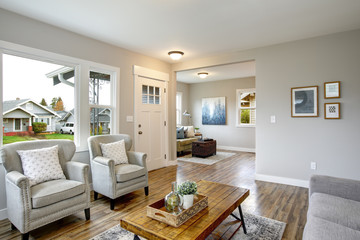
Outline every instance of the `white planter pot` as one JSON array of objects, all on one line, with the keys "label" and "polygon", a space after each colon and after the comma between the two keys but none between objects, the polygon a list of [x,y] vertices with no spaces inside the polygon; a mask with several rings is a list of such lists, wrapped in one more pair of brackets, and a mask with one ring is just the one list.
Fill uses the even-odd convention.
[{"label": "white planter pot", "polygon": [[182,196],[183,198],[183,208],[186,209],[190,208],[193,204],[194,199],[194,195],[186,195]]}]

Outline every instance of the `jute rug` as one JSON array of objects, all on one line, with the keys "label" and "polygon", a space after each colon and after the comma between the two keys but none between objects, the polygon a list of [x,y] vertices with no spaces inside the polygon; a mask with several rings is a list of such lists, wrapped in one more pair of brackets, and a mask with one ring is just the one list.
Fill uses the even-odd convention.
[{"label": "jute rug", "polygon": [[[281,240],[283,234],[286,226],[286,223],[281,222],[271,219],[251,214],[244,213],[244,218],[247,230],[246,236],[243,232],[242,227],[237,231],[231,239],[238,240],[236,239],[247,240]],[[96,236],[89,240],[134,240],[134,234],[120,227],[120,225],[116,225],[108,230]],[[235,215],[239,216],[237,209],[234,212]],[[144,238],[140,237],[137,239],[145,240]],[[233,218],[230,215],[229,218]],[[236,222],[235,224],[240,224]]]},{"label": "jute rug", "polygon": [[192,155],[191,154],[181,157],[177,158],[178,161],[190,162],[195,163],[209,165],[211,165],[235,155],[235,153],[227,152],[217,152],[216,155],[204,158],[198,157],[192,157]]}]

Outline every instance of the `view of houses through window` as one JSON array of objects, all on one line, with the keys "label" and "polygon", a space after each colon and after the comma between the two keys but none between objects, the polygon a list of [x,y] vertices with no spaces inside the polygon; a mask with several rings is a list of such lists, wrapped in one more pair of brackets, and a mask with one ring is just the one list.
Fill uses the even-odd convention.
[{"label": "view of houses through window", "polygon": [[90,71],[89,86],[89,94],[90,116],[90,135],[95,135],[110,134],[111,113],[112,109],[111,102],[111,75],[94,71]]},{"label": "view of houses through window", "polygon": [[256,94],[255,89],[237,89],[236,93],[237,95],[237,126],[255,126],[256,122]]},{"label": "view of houses through window", "polygon": [[67,132],[67,135],[61,133],[61,129],[66,122],[73,121],[74,97],[74,77],[63,76],[61,73],[56,72],[65,66],[3,54],[3,61],[3,144],[21,141],[40,139],[74,139],[74,133],[73,129]]}]

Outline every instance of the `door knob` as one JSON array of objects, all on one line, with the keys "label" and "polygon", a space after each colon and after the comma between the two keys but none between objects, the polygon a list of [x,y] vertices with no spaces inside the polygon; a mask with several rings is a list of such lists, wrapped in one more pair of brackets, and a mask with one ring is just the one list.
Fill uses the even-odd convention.
[{"label": "door knob", "polygon": [[142,134],[144,132],[140,131],[139,130],[138,134]]}]

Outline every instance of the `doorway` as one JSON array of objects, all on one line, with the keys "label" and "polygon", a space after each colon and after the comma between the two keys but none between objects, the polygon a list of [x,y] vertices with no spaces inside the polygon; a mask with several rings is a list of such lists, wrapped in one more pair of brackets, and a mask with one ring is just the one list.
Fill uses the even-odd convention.
[{"label": "doorway", "polygon": [[138,67],[134,69],[135,92],[134,97],[134,110],[135,116],[134,127],[135,151],[147,153],[147,166],[148,170],[152,170],[168,166],[167,165],[168,147],[167,141],[168,137],[167,124],[167,84],[165,73],[159,74],[155,71]]}]

